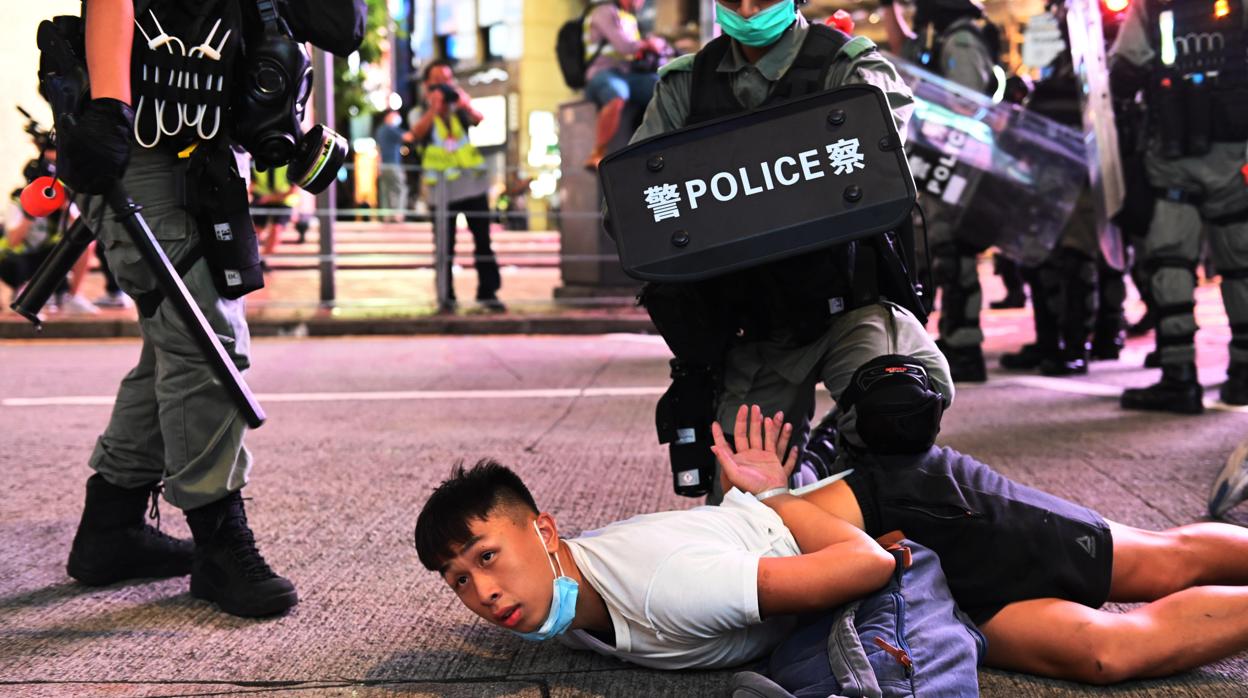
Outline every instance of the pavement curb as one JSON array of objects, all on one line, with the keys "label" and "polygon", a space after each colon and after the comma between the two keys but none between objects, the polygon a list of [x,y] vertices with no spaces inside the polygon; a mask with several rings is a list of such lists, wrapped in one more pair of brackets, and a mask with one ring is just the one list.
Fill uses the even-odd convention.
[{"label": "pavement curb", "polygon": [[[284,319],[252,318],[248,321],[252,337],[299,336],[326,337],[360,335],[590,335],[617,333],[656,333],[655,328],[646,315],[503,315],[481,316],[435,316],[380,318],[332,318],[320,317]],[[0,322],[0,340],[30,340],[131,338],[140,336],[138,320],[54,320],[45,324],[41,331],[25,322]]]}]

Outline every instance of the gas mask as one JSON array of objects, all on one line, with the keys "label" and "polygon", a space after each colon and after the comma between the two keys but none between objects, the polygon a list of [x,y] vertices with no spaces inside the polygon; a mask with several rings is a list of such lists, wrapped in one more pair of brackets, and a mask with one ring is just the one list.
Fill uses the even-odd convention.
[{"label": "gas mask", "polygon": [[324,191],[334,179],[345,161],[348,148],[345,139],[328,127],[319,124],[305,133],[301,126],[307,101],[312,91],[313,75],[310,58],[304,46],[294,40],[288,28],[277,12],[274,0],[256,0],[265,29],[261,39],[246,50],[246,78],[235,105],[235,139],[252,154],[258,168],[262,170],[288,165],[288,176],[291,182],[312,193]]}]

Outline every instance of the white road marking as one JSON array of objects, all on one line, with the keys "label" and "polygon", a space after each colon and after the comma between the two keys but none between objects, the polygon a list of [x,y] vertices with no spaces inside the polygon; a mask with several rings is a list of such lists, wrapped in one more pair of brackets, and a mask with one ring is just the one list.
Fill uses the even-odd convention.
[{"label": "white road marking", "polygon": [[1092,396],[1119,396],[1122,392],[1122,387],[1069,379],[1041,376],[1016,376],[997,381],[993,379],[986,385],[993,386],[999,386],[1003,383],[1009,385],[1017,385],[1051,391]]},{"label": "white road marking", "polygon": [[[257,395],[261,403],[285,403],[409,401],[610,398],[660,396],[667,390],[667,386],[620,386],[613,387],[494,390],[436,390],[280,393]],[[999,388],[1011,385],[1054,392],[1099,397],[1119,397],[1123,389],[1117,386],[1072,379],[1038,376],[1014,376],[1006,378],[993,377],[986,385],[958,385],[959,389]],[[112,406],[114,396],[52,396],[0,399],[0,407],[99,406]],[[1248,406],[1227,405],[1216,399],[1205,399],[1206,409],[1233,412],[1248,413]]]},{"label": "white road marking", "polygon": [[[357,401],[448,400],[467,399],[549,399],[652,396],[663,395],[667,387],[629,386],[616,387],[510,390],[449,390],[291,393],[260,394],[256,398],[263,403],[277,403]],[[114,396],[60,396],[56,397],[6,398],[0,401],[0,406],[10,407],[73,406],[111,406],[114,401]]]}]

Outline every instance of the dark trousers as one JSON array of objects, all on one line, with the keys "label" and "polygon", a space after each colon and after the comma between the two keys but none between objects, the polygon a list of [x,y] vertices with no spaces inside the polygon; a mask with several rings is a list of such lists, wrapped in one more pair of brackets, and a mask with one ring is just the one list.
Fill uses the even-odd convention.
[{"label": "dark trousers", "polygon": [[491,247],[490,230],[490,212],[487,194],[449,202],[445,227],[448,232],[448,243],[444,271],[450,287],[449,298],[454,300],[455,296],[452,273],[455,250],[455,223],[458,213],[464,213],[474,241],[474,265],[478,275],[477,300],[485,300],[494,299],[501,285],[499,267]]}]

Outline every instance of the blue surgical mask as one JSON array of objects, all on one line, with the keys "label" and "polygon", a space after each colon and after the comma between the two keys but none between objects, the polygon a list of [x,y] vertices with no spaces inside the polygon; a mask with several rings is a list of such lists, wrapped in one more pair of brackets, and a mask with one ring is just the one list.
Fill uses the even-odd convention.
[{"label": "blue surgical mask", "polygon": [[[528,641],[541,641],[548,640],[565,632],[569,627],[574,619],[579,588],[578,583],[573,579],[563,574],[561,563],[557,572],[554,563],[559,561],[556,553],[555,562],[551,562],[548,555],[548,562],[554,575],[552,600],[548,615],[540,628],[532,632],[511,631]],[[544,550],[545,546],[535,520],[534,527]]]},{"label": "blue surgical mask", "polygon": [[796,18],[796,8],[794,0],[786,0],[763,11],[747,20],[734,11],[716,2],[716,21],[728,36],[747,46],[762,47],[775,43]]}]

